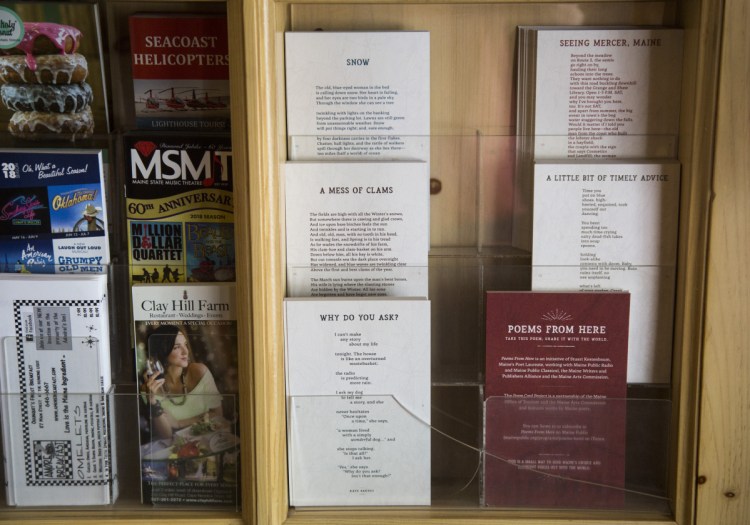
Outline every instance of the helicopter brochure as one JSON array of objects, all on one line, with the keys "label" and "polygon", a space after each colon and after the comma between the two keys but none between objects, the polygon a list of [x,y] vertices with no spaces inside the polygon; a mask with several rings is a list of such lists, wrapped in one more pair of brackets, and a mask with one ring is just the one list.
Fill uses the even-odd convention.
[{"label": "helicopter brochure", "polygon": [[228,131],[230,126],[229,95],[228,45],[226,15],[180,15],[136,14],[129,18],[130,37],[136,123],[139,129],[214,131]]}]

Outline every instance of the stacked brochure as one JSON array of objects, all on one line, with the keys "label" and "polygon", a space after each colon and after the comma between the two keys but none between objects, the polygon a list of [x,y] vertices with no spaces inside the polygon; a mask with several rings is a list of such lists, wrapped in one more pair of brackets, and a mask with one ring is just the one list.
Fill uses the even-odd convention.
[{"label": "stacked brochure", "polygon": [[679,162],[634,161],[614,163],[546,161],[536,163],[534,174],[534,233],[532,257],[532,289],[551,291],[630,291],[631,301],[627,379],[629,383],[668,383],[670,378],[672,329],[680,178]]},{"label": "stacked brochure", "polygon": [[129,176],[125,183],[130,273],[131,282],[146,284],[157,283],[235,281],[233,181],[231,142],[229,135],[200,135],[158,134],[138,132],[124,136],[124,145],[129,167]]},{"label": "stacked brochure", "polygon": [[672,312],[674,295],[680,168],[677,158],[683,30],[672,28],[646,27],[565,27],[519,26],[518,85],[518,141],[513,244],[532,251],[533,291],[630,291],[631,305],[627,383],[665,383],[670,379]]},{"label": "stacked brochure", "polygon": [[140,463],[142,498],[144,503],[216,505],[239,508],[239,469],[240,439],[238,434],[237,377],[237,315],[234,283],[175,283],[169,284],[135,285],[132,290],[137,376],[141,399],[139,403]]},{"label": "stacked brochure", "polygon": [[528,204],[531,199],[533,162],[542,159],[590,159],[604,161],[619,159],[675,158],[677,150],[682,62],[682,30],[669,28],[617,27],[543,27],[523,26],[519,28],[517,110],[518,160],[515,192],[516,214],[513,230],[513,244],[527,250],[531,243],[531,216]]},{"label": "stacked brochure", "polygon": [[13,150],[0,150],[0,163],[2,174],[0,182],[0,264],[4,273],[61,273],[102,272],[109,263],[109,237],[101,150],[63,150],[17,149]]},{"label": "stacked brochure", "polygon": [[107,275],[0,275],[3,297],[0,303],[0,333],[2,337],[0,352],[0,400],[7,501],[9,505],[89,505],[113,503],[117,495],[113,417],[114,412],[109,395],[111,387],[109,345],[110,338],[107,293]]},{"label": "stacked brochure", "polygon": [[287,298],[285,304],[290,502],[297,506],[342,505],[427,505],[431,499],[430,437],[430,304],[428,300],[430,106],[429,32],[396,31],[392,32],[290,32],[285,35],[286,55],[288,162],[285,166]]},{"label": "stacked brochure", "polygon": [[316,32],[286,32],[286,73],[288,156],[290,160],[416,160],[429,162],[430,106],[430,58],[429,33],[416,31],[378,32]]},{"label": "stacked brochure", "polygon": [[289,461],[290,503],[297,506],[316,505],[429,505],[431,496],[430,481],[430,302],[424,299],[397,298],[351,299],[302,299],[285,300],[285,337],[289,432]]}]

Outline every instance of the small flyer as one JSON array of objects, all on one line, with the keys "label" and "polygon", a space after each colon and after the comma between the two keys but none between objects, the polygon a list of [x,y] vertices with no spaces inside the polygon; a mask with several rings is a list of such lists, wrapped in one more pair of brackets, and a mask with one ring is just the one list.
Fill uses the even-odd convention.
[{"label": "small flyer", "polygon": [[7,504],[20,506],[61,505],[100,505],[113,503],[117,496],[114,407],[110,391],[111,384],[107,274],[77,275],[2,274],[0,279],[3,295],[0,305],[0,413],[2,428]]},{"label": "small flyer", "polygon": [[338,296],[361,297],[391,296],[410,297],[428,297],[429,205],[429,166],[422,162],[291,162],[286,164],[287,293],[291,297],[327,297]]},{"label": "small flyer", "polygon": [[331,31],[285,32],[286,95],[288,146],[288,159],[293,160],[369,160],[430,161],[430,33],[423,31],[339,32]]},{"label": "small flyer", "polygon": [[138,129],[229,132],[230,120],[229,66],[227,26],[226,16],[200,14],[202,15],[148,14],[135,14],[130,17],[130,38],[136,123]]},{"label": "small flyer", "polygon": [[292,505],[428,505],[431,500],[431,434],[430,301],[423,299],[399,298],[346,299],[342,298],[288,298],[284,302],[288,414],[290,501]]},{"label": "small flyer", "polygon": [[486,296],[485,461],[485,504],[489,506],[579,508],[611,508],[622,504],[625,466],[626,379],[630,294],[621,292],[488,292]]}]

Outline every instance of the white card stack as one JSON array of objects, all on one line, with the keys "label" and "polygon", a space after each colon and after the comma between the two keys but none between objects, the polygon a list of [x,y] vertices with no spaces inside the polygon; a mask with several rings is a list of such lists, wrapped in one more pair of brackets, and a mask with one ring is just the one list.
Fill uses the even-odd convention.
[{"label": "white card stack", "polygon": [[0,354],[0,390],[7,501],[9,505],[89,505],[113,503],[117,495],[112,399],[109,395],[111,387],[109,322],[106,274],[86,275],[77,274],[59,275],[27,274],[23,275],[0,275],[3,297],[0,303],[0,333],[3,339]]}]

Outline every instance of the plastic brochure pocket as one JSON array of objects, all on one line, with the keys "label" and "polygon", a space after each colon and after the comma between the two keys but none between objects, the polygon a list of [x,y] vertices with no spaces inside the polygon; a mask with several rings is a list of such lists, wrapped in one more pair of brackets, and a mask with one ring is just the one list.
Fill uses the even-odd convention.
[{"label": "plastic brochure pocket", "polygon": [[506,396],[489,398],[485,403],[484,502],[486,506],[544,508],[593,509],[657,508],[666,502],[666,452],[669,402],[661,400],[635,400],[600,398],[590,396],[554,397]]},{"label": "plastic brochure pocket", "polygon": [[289,398],[290,433],[289,437],[290,459],[289,471],[291,504],[299,506],[343,505],[430,505],[430,454],[431,426],[409,412],[391,396],[356,396],[295,396]]},{"label": "plastic brochure pocket", "polygon": [[0,378],[2,423],[6,482],[6,497],[9,505],[92,505],[113,503],[117,496],[114,436],[114,410],[109,391],[104,390],[99,377],[100,364],[97,344],[90,338],[58,338],[48,345],[14,337],[5,337],[2,341],[1,363],[3,372]]},{"label": "plastic brochure pocket", "polygon": [[[218,402],[225,414],[202,418],[166,437],[161,437],[155,434],[150,439],[142,439],[139,449],[143,499],[155,505],[182,505],[199,504],[204,506],[229,507],[239,508],[239,481],[240,441],[238,420],[229,414],[237,414],[237,395],[191,394],[191,404],[210,404]],[[144,404],[140,403],[141,429],[146,421],[153,422],[156,413],[143,408]],[[170,401],[165,401],[164,410],[170,410]],[[154,429],[153,425],[147,424],[147,428]],[[171,410],[181,406],[172,405]],[[196,397],[205,399],[196,401]]]}]

